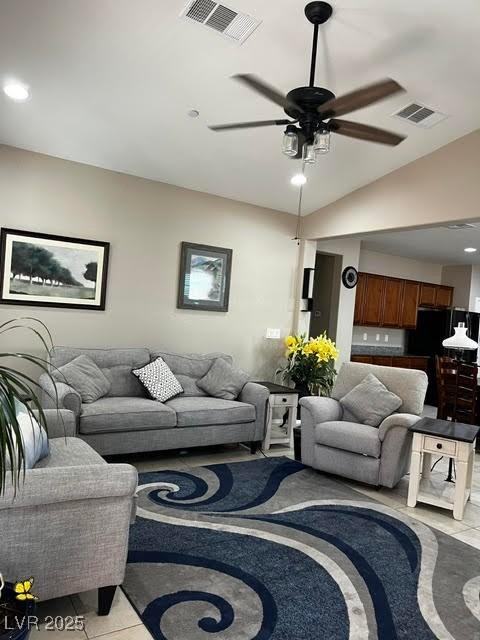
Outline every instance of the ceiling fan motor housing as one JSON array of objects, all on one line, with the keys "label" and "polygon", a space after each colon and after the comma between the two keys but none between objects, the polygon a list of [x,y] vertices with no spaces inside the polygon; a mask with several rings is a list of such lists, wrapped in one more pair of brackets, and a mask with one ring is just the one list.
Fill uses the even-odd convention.
[{"label": "ceiling fan motor housing", "polygon": [[[284,112],[294,120],[298,120],[301,127],[305,132],[307,139],[313,136],[318,126],[322,121],[319,115],[318,107],[335,98],[335,95],[327,89],[316,87],[301,87],[291,90],[287,95],[287,105]],[[298,104],[302,111],[296,108]]]}]

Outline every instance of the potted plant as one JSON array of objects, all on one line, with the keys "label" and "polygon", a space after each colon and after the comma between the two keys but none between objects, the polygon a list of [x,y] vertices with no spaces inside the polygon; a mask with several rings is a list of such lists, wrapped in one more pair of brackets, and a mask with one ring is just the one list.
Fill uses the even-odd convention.
[{"label": "potted plant", "polygon": [[324,334],[315,338],[307,338],[305,334],[297,335],[290,335],[285,338],[286,354],[287,362],[286,366],[278,370],[284,381],[293,382],[301,397],[315,394],[329,396],[333,387],[336,375],[335,362],[339,354],[334,342]]},{"label": "potted plant", "polygon": [[[7,484],[12,486],[14,499],[25,472],[25,450],[17,417],[19,406],[40,424],[47,431],[46,419],[37,393],[39,386],[33,374],[24,370],[25,362],[42,372],[49,374],[47,359],[28,353],[0,350],[0,500],[5,492]],[[6,582],[1,575],[2,568],[0,565],[0,640],[23,640],[29,636],[28,616],[33,616],[36,598],[31,592],[33,579],[28,579],[12,584]],[[39,320],[32,318],[22,318],[0,323],[0,336],[13,331],[26,330],[33,334],[48,354],[53,344],[48,328]]]}]

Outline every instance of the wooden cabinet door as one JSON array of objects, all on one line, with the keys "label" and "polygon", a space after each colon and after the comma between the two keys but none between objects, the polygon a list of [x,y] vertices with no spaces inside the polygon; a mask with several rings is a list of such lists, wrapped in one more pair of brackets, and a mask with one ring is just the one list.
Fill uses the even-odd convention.
[{"label": "wooden cabinet door", "polygon": [[407,329],[415,329],[417,322],[417,314],[420,296],[420,283],[412,281],[405,281],[401,317],[401,327]]},{"label": "wooden cabinet door", "polygon": [[421,283],[420,298],[419,305],[427,307],[434,307],[436,303],[436,297],[437,285],[426,283]]},{"label": "wooden cabinet door", "polygon": [[401,315],[405,281],[400,279],[392,278],[385,278],[385,292],[383,310],[381,321],[381,326],[397,328],[401,326]]},{"label": "wooden cabinet door", "polygon": [[392,357],[390,356],[373,356],[373,364],[376,365],[383,366],[387,366],[391,367],[392,365]]},{"label": "wooden cabinet door", "polygon": [[361,363],[372,364],[373,360],[372,356],[366,355],[354,355],[350,358],[352,362],[357,362]]},{"label": "wooden cabinet door", "polygon": [[453,298],[453,288],[445,286],[436,286],[436,291],[435,306],[438,308],[447,308],[451,307]]},{"label": "wooden cabinet door", "polygon": [[359,273],[358,280],[356,288],[355,307],[354,316],[354,325],[362,325],[363,321],[363,317],[365,304],[366,282],[366,275],[363,273]]},{"label": "wooden cabinet door", "polygon": [[385,285],[386,277],[379,275],[367,274],[366,277],[365,298],[362,323],[363,325],[380,326],[382,318],[383,312],[385,289]]}]

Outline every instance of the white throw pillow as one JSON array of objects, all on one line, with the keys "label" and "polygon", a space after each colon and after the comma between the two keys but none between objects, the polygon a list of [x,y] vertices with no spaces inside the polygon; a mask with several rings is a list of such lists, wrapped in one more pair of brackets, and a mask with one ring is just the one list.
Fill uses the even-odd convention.
[{"label": "white throw pillow", "polygon": [[[25,406],[22,411],[20,407],[17,412],[17,419],[22,439],[23,444],[26,469],[32,469],[39,460],[49,455],[49,447],[48,436],[44,429],[35,418],[28,414]],[[7,452],[6,465],[6,470],[11,469],[11,462],[10,457]],[[16,457],[17,445],[15,445],[14,452],[14,458]]]},{"label": "white throw pillow", "polygon": [[132,370],[132,372],[140,381],[153,399],[164,402],[174,397],[183,392],[183,388],[168,366],[161,357],[157,357],[155,360],[141,368]]}]

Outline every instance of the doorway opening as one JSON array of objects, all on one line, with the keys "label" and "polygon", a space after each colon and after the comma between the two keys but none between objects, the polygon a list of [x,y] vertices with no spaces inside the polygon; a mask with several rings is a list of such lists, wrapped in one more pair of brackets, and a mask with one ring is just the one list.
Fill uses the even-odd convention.
[{"label": "doorway opening", "polygon": [[330,254],[317,252],[316,257],[314,274],[313,295],[312,310],[309,331],[310,337],[316,337],[325,332],[332,340],[336,340],[337,327],[342,265],[343,259],[341,255]]}]

